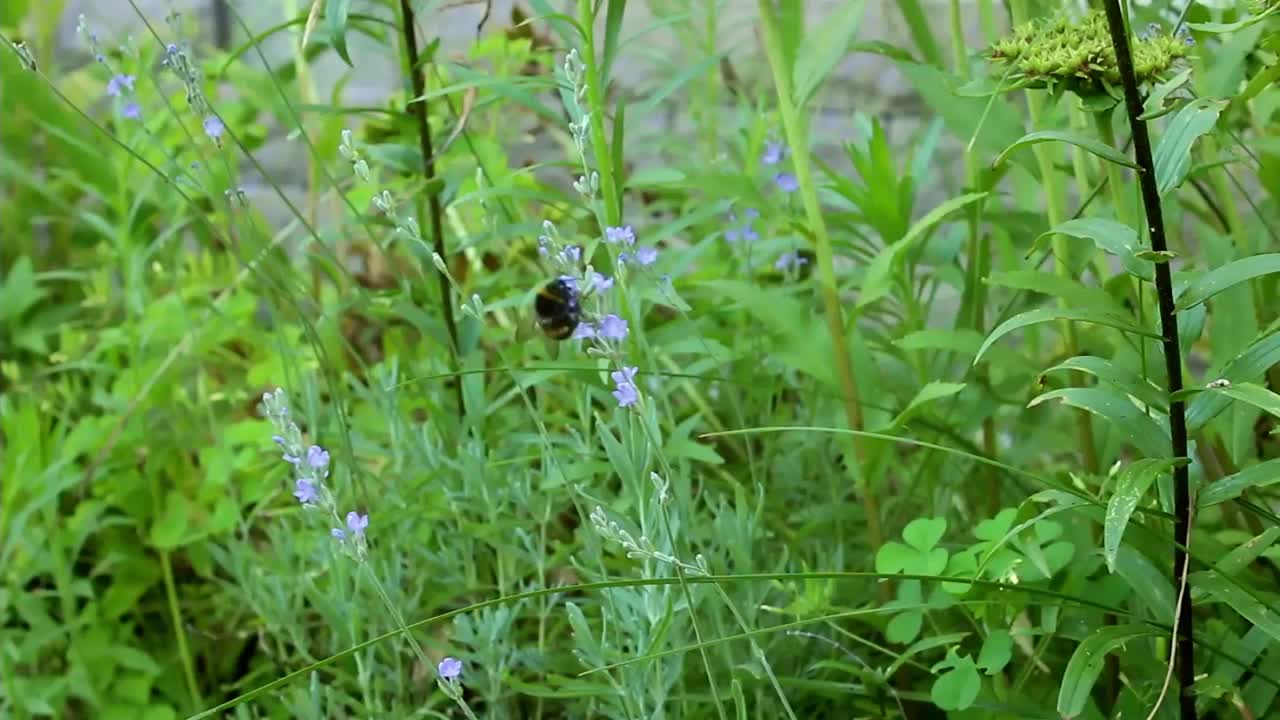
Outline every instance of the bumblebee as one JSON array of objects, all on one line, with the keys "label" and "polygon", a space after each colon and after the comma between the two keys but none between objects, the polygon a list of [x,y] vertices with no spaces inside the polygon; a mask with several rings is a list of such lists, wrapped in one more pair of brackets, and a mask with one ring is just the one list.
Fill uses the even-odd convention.
[{"label": "bumblebee", "polygon": [[542,331],[549,337],[556,340],[563,340],[572,334],[581,321],[581,307],[579,293],[573,278],[561,277],[548,282],[536,294],[534,307],[538,324]]}]

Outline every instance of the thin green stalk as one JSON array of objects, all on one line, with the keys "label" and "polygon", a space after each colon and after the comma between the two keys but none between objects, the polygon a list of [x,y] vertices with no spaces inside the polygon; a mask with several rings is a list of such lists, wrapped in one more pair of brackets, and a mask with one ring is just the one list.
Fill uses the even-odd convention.
[{"label": "thin green stalk", "polygon": [[[968,325],[979,334],[985,334],[987,297],[986,278],[989,265],[989,239],[982,231],[983,200],[970,205],[967,211],[967,268],[963,307],[969,310]],[[956,73],[963,79],[969,79],[971,74],[963,29],[963,15],[959,0],[951,0],[950,7],[953,59]],[[977,192],[981,183],[981,174],[978,160],[971,143],[966,145],[963,155],[964,163],[966,192]],[[986,468],[988,511],[994,516],[1001,507],[1001,489],[999,475],[990,468]],[[986,416],[982,423],[983,446],[986,453],[994,459],[997,447],[994,417]],[[979,386],[986,387],[990,385],[989,364],[983,364],[977,369]]]},{"label": "thin green stalk", "polygon": [[[1156,180],[1150,140],[1146,124],[1142,119],[1143,101],[1136,80],[1123,10],[1118,0],[1105,0],[1105,6],[1111,37],[1124,90],[1126,108],[1132,133],[1135,159],[1140,168],[1138,176],[1152,249],[1157,252],[1167,252],[1160,195]],[[1190,691],[1195,681],[1193,626],[1191,594],[1186,586],[1191,524],[1190,483],[1187,464],[1179,464],[1173,469],[1175,530],[1172,576],[1180,586],[1175,610],[1176,626],[1173,633],[1179,688],[1178,695],[1181,720],[1197,720],[1196,698]],[[1170,265],[1166,263],[1155,263],[1155,278],[1161,322],[1162,344],[1166,368],[1172,458],[1189,458],[1185,405],[1178,395],[1183,386],[1181,351]]]},{"label": "thin green stalk", "polygon": [[192,701],[192,708],[200,708],[204,705],[196,677],[194,664],[187,641],[183,619],[172,568],[169,551],[159,551],[166,598],[183,673]]},{"label": "thin green stalk", "polygon": [[[1050,228],[1057,226],[1066,220],[1065,197],[1053,164],[1050,146],[1042,142],[1032,148],[1041,177]],[[1088,410],[1076,409],[1078,443],[1082,452],[1085,470],[1092,474],[1098,473],[1099,463],[1093,435],[1092,418]],[[1069,278],[1071,274],[1068,264],[1069,248],[1067,238],[1056,234],[1052,242],[1056,271],[1060,276]],[[1036,90],[1026,90],[1026,97],[1029,118],[1034,129],[1039,127],[1043,112],[1043,96]],[[1061,323],[1068,357],[1078,355],[1078,340],[1074,324],[1070,320]],[[1010,7],[1014,25],[1025,24],[1029,19],[1026,0],[1011,0]],[[1077,371],[1072,373],[1074,384],[1083,385],[1087,380],[1085,375]],[[1060,304],[1065,307],[1066,299],[1060,299]]]},{"label": "thin green stalk", "polygon": [[[790,70],[786,67],[776,13],[771,0],[759,0],[759,9],[762,34],[777,94],[779,107],[788,144],[793,150],[794,166],[807,219],[814,238],[819,280],[829,334],[833,347],[836,372],[841,384],[846,419],[851,430],[862,431],[863,422],[859,391],[844,335],[845,324],[835,277],[832,248],[819,202],[810,164],[807,119],[794,101]],[[862,485],[870,549],[873,555],[877,553],[883,542],[879,503],[876,490],[865,472],[867,453],[862,441],[855,436],[851,440],[853,455],[850,466],[855,468]],[[889,583],[880,583],[878,588],[882,601],[891,598]]]},{"label": "thin green stalk", "polygon": [[610,147],[607,141],[604,126],[604,89],[601,84],[594,39],[595,20],[592,0],[578,0],[578,21],[584,34],[582,58],[585,66],[585,78],[590,117],[591,142],[605,203],[606,226],[617,226],[621,224],[621,213]]}]

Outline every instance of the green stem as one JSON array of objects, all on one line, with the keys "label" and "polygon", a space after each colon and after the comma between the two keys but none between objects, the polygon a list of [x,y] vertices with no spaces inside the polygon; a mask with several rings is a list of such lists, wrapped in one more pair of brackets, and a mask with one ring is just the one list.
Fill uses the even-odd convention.
[{"label": "green stem", "polygon": [[[1058,181],[1057,172],[1053,165],[1049,144],[1039,143],[1032,148],[1041,177],[1050,228],[1056,227],[1067,219],[1063,190]],[[1082,454],[1086,471],[1096,474],[1100,468],[1093,436],[1092,419],[1088,411],[1079,408],[1076,412],[1078,441]],[[1052,244],[1057,275],[1070,278],[1071,272],[1068,264],[1069,248],[1067,239],[1060,235],[1055,235]],[[1043,98],[1038,91],[1028,90],[1026,96],[1029,117],[1033,128],[1039,127],[1043,112]],[[1078,340],[1074,324],[1068,320],[1061,323],[1067,354],[1073,357],[1078,354]],[[1010,8],[1014,24],[1021,25],[1029,20],[1026,0],[1011,0]],[[1087,382],[1086,376],[1079,372],[1072,372],[1073,384],[1082,385]],[[1065,307],[1067,303],[1063,298],[1059,303]]]},{"label": "green stem", "polygon": [[938,67],[943,67],[943,57],[932,31],[927,15],[918,0],[897,0],[897,7],[906,24],[914,42],[926,63]]},{"label": "green stem", "polygon": [[[1123,11],[1119,0],[1104,0],[1111,37],[1122,82],[1133,140],[1135,159],[1140,168],[1138,176],[1152,249],[1157,252],[1167,251],[1160,195],[1156,180],[1150,140],[1146,124],[1141,118],[1143,105],[1134,70]],[[1185,587],[1191,524],[1190,484],[1187,463],[1173,468],[1175,531],[1172,576],[1179,585],[1174,634],[1179,691],[1178,696],[1181,720],[1197,720],[1196,698],[1191,691],[1195,675],[1191,591]],[[1155,264],[1155,281],[1161,321],[1162,346],[1166,368],[1172,458],[1188,458],[1188,440],[1184,401],[1177,396],[1183,385],[1181,352],[1170,265],[1162,262]]]},{"label": "green stem", "polygon": [[612,162],[612,154],[606,138],[604,126],[604,89],[601,85],[594,40],[594,15],[591,0],[578,0],[578,20],[584,35],[582,57],[585,67],[585,78],[590,116],[591,143],[605,201],[605,217],[607,226],[617,226],[621,224],[621,211]]},{"label": "green stem", "polygon": [[203,707],[203,702],[196,677],[194,665],[187,641],[181,609],[173,574],[170,553],[166,551],[159,551],[167,602],[182,668],[194,708]]},{"label": "green stem", "polygon": [[[775,8],[771,0],[759,0],[761,29],[778,99],[779,109],[788,143],[793,151],[794,166],[807,219],[814,239],[820,287],[828,329],[833,347],[835,367],[841,385],[846,419],[851,430],[860,431],[863,427],[859,391],[844,335],[845,322],[836,284],[832,250],[809,162],[807,119],[794,101],[790,70],[786,66]],[[851,436],[853,455],[850,462],[862,484],[870,549],[873,556],[880,550],[883,540],[878,496],[866,472],[866,449],[858,436]],[[891,598],[889,583],[879,583],[878,588],[882,601]]]}]

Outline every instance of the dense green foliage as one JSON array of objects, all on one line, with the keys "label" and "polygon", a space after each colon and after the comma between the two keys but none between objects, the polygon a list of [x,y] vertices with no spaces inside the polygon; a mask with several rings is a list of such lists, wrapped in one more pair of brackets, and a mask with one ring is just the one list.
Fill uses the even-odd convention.
[{"label": "dense green foliage", "polygon": [[[1125,8],[1141,97],[1127,109],[1118,5],[1088,15],[1026,0],[950,2],[948,18],[898,0],[912,46],[865,41],[863,3],[728,3],[704,0],[527,0],[528,18],[495,18],[460,54],[441,51],[432,15],[449,3],[335,0],[296,3],[276,27],[244,27],[228,50],[192,43],[188,18],[136,18],[136,37],[108,37],[82,23],[83,63],[53,53],[61,2],[6,1],[0,52],[0,717],[5,718],[992,718],[1265,718],[1280,714],[1280,11],[1275,2]],[[870,54],[914,88],[928,114],[918,128],[853,110],[835,149],[810,128],[841,62]],[[377,107],[348,107],[320,94],[316,63],[337,57],[356,67],[379,54],[405,70],[405,85]],[[561,342],[540,334],[533,298],[555,276],[571,277],[583,324],[560,290],[544,298],[544,329],[577,329]],[[298,187],[281,187],[259,160],[282,147],[296,158]],[[729,34],[759,43],[759,51],[729,53]],[[623,66],[646,69],[636,88],[616,79]],[[292,59],[272,65],[262,47],[284,45]]]}]

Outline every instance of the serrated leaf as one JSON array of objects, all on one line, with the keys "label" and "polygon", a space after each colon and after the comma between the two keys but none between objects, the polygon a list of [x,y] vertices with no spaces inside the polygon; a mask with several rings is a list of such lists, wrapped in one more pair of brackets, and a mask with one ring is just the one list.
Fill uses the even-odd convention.
[{"label": "serrated leaf", "polygon": [[1236,260],[1202,274],[1188,284],[1184,290],[1176,299],[1175,306],[1177,310],[1182,311],[1204,302],[1219,293],[1241,283],[1266,275],[1280,272],[1280,252],[1253,256]]},{"label": "serrated leaf", "polygon": [[1099,388],[1087,388],[1069,387],[1046,392],[1035,398],[1027,406],[1031,407],[1052,399],[1058,399],[1069,405],[1086,410],[1107,420],[1119,430],[1126,441],[1138,449],[1146,456],[1152,458],[1167,457],[1171,451],[1169,433],[1143,412],[1126,397],[1122,397],[1113,392]]},{"label": "serrated leaf", "polygon": [[1158,188],[1161,196],[1177,188],[1185,179],[1191,167],[1191,149],[1197,139],[1212,130],[1228,101],[1200,98],[1187,103],[1174,114],[1157,144],[1153,154],[1154,170]]},{"label": "serrated leaf", "polygon": [[849,46],[853,41],[863,14],[864,0],[854,0],[837,4],[835,11],[825,18],[815,33],[808,35],[798,49],[793,71],[794,100],[797,107],[805,106],[837,63],[846,56]]},{"label": "serrated leaf", "polygon": [[1233,499],[1254,488],[1266,487],[1280,483],[1280,459],[1271,459],[1215,481],[1200,491],[1197,500],[1197,505],[1202,508],[1207,507]]},{"label": "serrated leaf", "polygon": [[1115,572],[1116,555],[1131,515],[1157,477],[1167,472],[1184,459],[1174,459],[1144,458],[1129,464],[1122,468],[1116,480],[1114,492],[1108,501],[1104,522],[1104,555],[1109,571]]},{"label": "serrated leaf", "polygon": [[1001,338],[1014,331],[1034,324],[1058,320],[1067,320],[1105,325],[1146,337],[1159,339],[1159,335],[1142,329],[1123,317],[1099,313],[1095,310],[1072,308],[1040,308],[1016,315],[995,328],[984,341],[973,361],[974,366],[992,345]]},{"label": "serrated leaf", "polygon": [[1126,393],[1140,401],[1163,412],[1167,412],[1167,399],[1163,391],[1148,380],[1131,370],[1122,367],[1104,358],[1093,356],[1074,356],[1042,372],[1045,374],[1060,371],[1079,371],[1087,373]]},{"label": "serrated leaf", "polygon": [[1102,670],[1107,655],[1128,641],[1158,634],[1155,629],[1142,625],[1130,624],[1102,627],[1078,645],[1064,670],[1057,703],[1057,712],[1064,718],[1075,718],[1084,712],[1092,690]]},{"label": "serrated leaf", "polygon": [[1129,274],[1144,280],[1154,281],[1154,270],[1151,264],[1138,256],[1144,249],[1135,230],[1129,226],[1115,221],[1101,218],[1076,218],[1062,223],[1036,237],[1029,254],[1034,253],[1050,241],[1055,234],[1092,241],[1097,248],[1120,259],[1121,263]]},{"label": "serrated leaf", "polygon": [[1044,142],[1063,142],[1073,145],[1112,163],[1135,169],[1140,168],[1135,162],[1114,148],[1090,136],[1068,131],[1045,130],[1029,133],[1013,143],[998,155],[992,166],[1000,166],[1010,153],[1019,148]]}]

